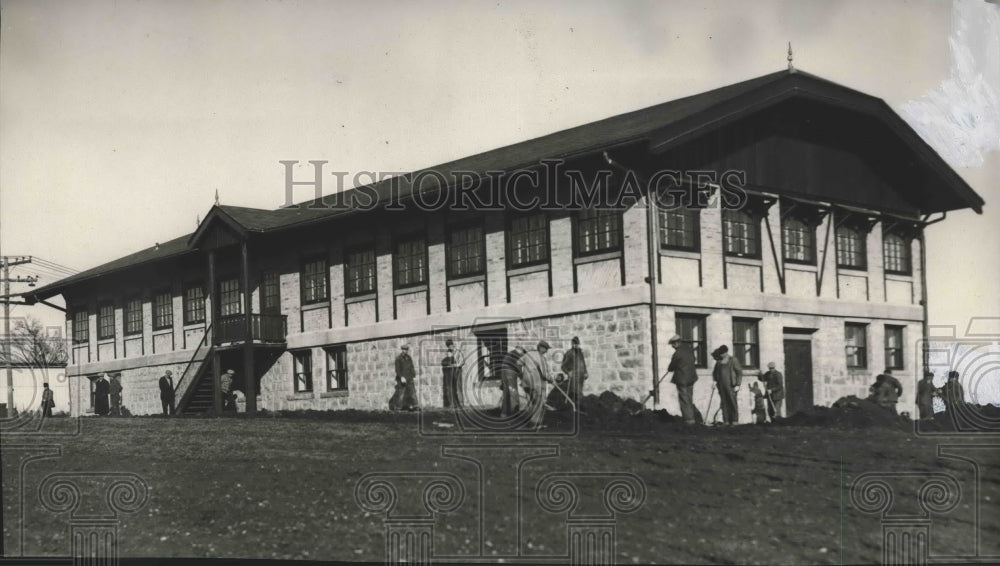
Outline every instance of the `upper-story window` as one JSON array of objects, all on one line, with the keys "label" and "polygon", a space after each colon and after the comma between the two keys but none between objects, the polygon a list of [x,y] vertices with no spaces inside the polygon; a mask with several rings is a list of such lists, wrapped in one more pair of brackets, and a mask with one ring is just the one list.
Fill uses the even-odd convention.
[{"label": "upper-story window", "polygon": [[671,249],[697,252],[700,248],[700,208],[681,206],[659,210],[659,221],[660,243],[661,249]]},{"label": "upper-story window", "polygon": [[801,219],[794,217],[784,219],[782,226],[783,250],[783,259],[788,262],[814,265],[816,256],[815,228]]},{"label": "upper-story window", "polygon": [[85,309],[81,309],[74,312],[73,319],[73,342],[77,344],[89,342],[89,312]]},{"label": "upper-story window", "polygon": [[548,217],[543,213],[516,217],[511,220],[508,235],[508,257],[509,267],[516,268],[545,263],[549,260],[549,250]]},{"label": "upper-story window", "polygon": [[731,210],[727,209],[723,211],[724,249],[726,255],[741,257],[760,258],[760,222],[754,215],[743,210]]},{"label": "upper-story window", "polygon": [[417,236],[401,239],[397,242],[394,256],[395,268],[395,288],[404,288],[427,284],[427,253],[425,241],[422,236]]},{"label": "upper-story window", "polygon": [[327,262],[323,257],[304,261],[301,272],[301,300],[302,304],[312,304],[328,300],[328,275]]},{"label": "upper-story window", "polygon": [[173,324],[173,299],[170,292],[166,291],[155,295],[153,299],[153,326],[154,330],[170,328]]},{"label": "upper-story window", "polygon": [[904,274],[908,275],[912,273],[912,268],[910,244],[909,240],[898,234],[892,233],[885,233],[883,241],[884,268],[887,273]]},{"label": "upper-story window", "polygon": [[281,309],[280,298],[280,282],[278,270],[264,270],[261,275],[260,296],[260,308],[262,314],[279,314]]},{"label": "upper-story window", "polygon": [[190,324],[201,323],[205,321],[206,315],[204,289],[200,283],[185,288],[183,297],[184,319],[184,324]]},{"label": "upper-story window", "polygon": [[109,303],[98,306],[98,340],[115,338],[115,326],[114,305]]},{"label": "upper-story window", "polygon": [[447,251],[448,265],[448,275],[451,279],[485,274],[485,241],[483,229],[480,225],[468,227],[455,228],[450,231]]},{"label": "upper-story window", "polygon": [[347,297],[352,297],[376,293],[376,256],[373,248],[364,248],[346,252],[345,263],[345,293]]},{"label": "upper-story window", "polygon": [[837,262],[839,267],[853,269],[866,269],[867,265],[866,256],[866,234],[862,229],[851,226],[839,226],[836,231],[836,246]]},{"label": "upper-story window", "polygon": [[240,289],[239,280],[234,278],[219,282],[219,311],[221,317],[242,314],[242,294]]},{"label": "upper-story window", "polygon": [[576,235],[575,239],[577,256],[582,256],[608,252],[620,251],[622,246],[622,215],[621,211],[610,209],[586,209],[578,212],[575,225]]}]

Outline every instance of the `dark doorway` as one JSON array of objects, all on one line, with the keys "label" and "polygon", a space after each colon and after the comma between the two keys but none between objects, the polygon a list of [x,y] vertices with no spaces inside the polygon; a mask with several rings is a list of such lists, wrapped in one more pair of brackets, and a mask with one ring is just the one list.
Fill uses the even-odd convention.
[{"label": "dark doorway", "polygon": [[478,328],[475,332],[477,340],[477,350],[476,354],[477,360],[479,381],[498,379],[503,358],[507,351],[507,327]]},{"label": "dark doorway", "polygon": [[786,415],[791,416],[797,412],[810,408],[814,405],[811,345],[811,340],[805,339],[784,339],[784,345],[785,363]]}]

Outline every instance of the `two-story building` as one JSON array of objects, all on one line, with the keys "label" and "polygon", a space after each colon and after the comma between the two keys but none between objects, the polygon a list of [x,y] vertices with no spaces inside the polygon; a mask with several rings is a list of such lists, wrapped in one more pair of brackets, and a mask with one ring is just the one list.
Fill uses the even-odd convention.
[{"label": "two-story building", "polygon": [[[789,69],[278,210],[214,206],[196,231],[35,290],[29,301],[64,296],[73,357],[69,368],[74,414],[91,408],[91,382],[100,372],[121,372],[125,405],[138,414],[160,412],[157,379],[169,368],[175,375],[180,408],[189,413],[219,408],[218,374],[229,367],[237,372],[236,388],[246,393],[247,409],[383,409],[393,391],[395,355],[406,342],[417,364],[421,404],[441,407],[444,341],[454,337],[464,352],[466,396],[482,404],[496,400],[496,366],[504,351],[544,338],[553,345],[553,369],[574,335],[581,339],[590,370],[584,393],[610,392],[641,399],[665,370],[673,350],[665,342],[675,332],[693,344],[700,370],[694,401],[704,411],[711,395],[711,350],[727,344],[751,377],[772,361],[785,372],[788,413],[850,394],[864,396],[875,375],[890,367],[905,385],[900,410],[912,410],[915,384],[924,362],[916,348],[926,329],[926,268],[923,228],[953,209],[981,209],[983,201],[884,101],[806,73]],[[661,405],[676,413],[674,389],[666,382],[657,390]],[[663,187],[688,189],[685,199],[664,198]],[[741,421],[749,421],[749,392],[740,396]],[[647,207],[651,186],[659,186],[656,208]]]}]

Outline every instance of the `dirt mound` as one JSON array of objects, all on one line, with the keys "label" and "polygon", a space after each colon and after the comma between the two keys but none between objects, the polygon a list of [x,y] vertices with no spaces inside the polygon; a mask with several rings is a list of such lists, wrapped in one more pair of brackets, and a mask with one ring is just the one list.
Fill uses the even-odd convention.
[{"label": "dirt mound", "polygon": [[780,424],[795,426],[816,426],[850,428],[892,428],[902,430],[911,430],[913,425],[909,419],[895,414],[871,401],[853,396],[847,396],[838,400],[831,407],[815,406],[809,409],[799,412],[779,422]]},{"label": "dirt mound", "polygon": [[593,428],[623,430],[647,430],[655,427],[663,423],[670,423],[679,421],[679,417],[669,414],[665,409],[653,410],[646,409],[637,401],[633,399],[623,399],[612,392],[606,391],[598,395],[588,395],[580,400],[581,422],[585,428]]}]

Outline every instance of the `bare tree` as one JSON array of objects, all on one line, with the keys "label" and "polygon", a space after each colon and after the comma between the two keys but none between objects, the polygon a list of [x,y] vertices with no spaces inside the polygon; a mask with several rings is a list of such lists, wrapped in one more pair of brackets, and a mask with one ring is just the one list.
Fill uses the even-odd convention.
[{"label": "bare tree", "polygon": [[[20,367],[32,367],[41,368],[66,366],[68,359],[68,354],[65,340],[60,336],[50,336],[46,334],[46,327],[36,318],[29,316],[15,320],[10,339],[11,364]],[[0,349],[0,362],[5,362],[6,349]]]}]

